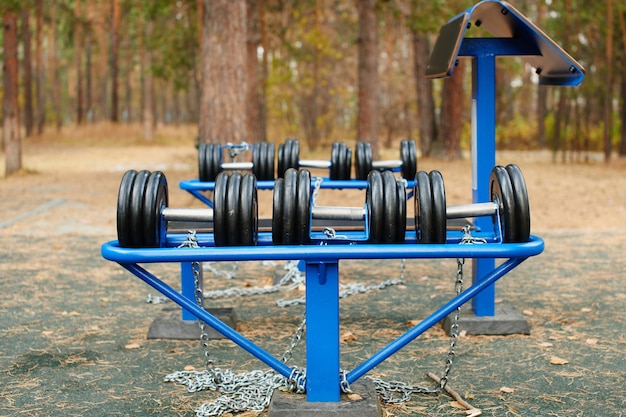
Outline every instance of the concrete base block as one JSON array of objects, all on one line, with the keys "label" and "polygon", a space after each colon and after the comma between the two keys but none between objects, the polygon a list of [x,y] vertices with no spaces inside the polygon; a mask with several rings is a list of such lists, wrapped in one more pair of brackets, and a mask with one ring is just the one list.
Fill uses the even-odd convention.
[{"label": "concrete base block", "polygon": [[[522,314],[510,304],[504,302],[495,305],[495,315],[477,317],[472,310],[469,303],[462,307],[459,321],[460,331],[464,331],[470,335],[491,335],[530,334],[530,326]],[[453,322],[454,312],[441,322],[444,329],[449,335],[452,321]]]},{"label": "concrete base block", "polygon": [[[180,308],[168,308],[163,310],[163,313],[156,317],[150,326],[147,337],[149,339],[195,340],[200,338],[200,328],[197,320],[182,320],[182,314]],[[235,328],[237,319],[233,308],[209,308],[207,311],[233,329]],[[208,335],[209,339],[221,339],[225,337],[211,327],[208,324],[205,328]]]},{"label": "concrete base block", "polygon": [[341,394],[340,402],[307,402],[305,394],[297,394],[276,390],[273,395],[269,408],[268,417],[382,417],[382,411],[374,385],[370,380],[361,380],[351,384],[351,389],[362,399],[350,400],[346,394]]}]

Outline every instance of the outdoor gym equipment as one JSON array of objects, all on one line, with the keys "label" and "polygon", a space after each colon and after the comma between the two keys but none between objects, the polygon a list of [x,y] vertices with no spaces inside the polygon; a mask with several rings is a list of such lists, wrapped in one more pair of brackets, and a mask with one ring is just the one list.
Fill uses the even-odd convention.
[{"label": "outdoor gym equipment", "polygon": [[[212,143],[201,143],[198,147],[198,157],[199,177],[200,181],[204,182],[215,181],[218,174],[223,171],[232,170],[251,170],[258,180],[274,180],[274,161],[275,155],[274,148],[274,144],[270,142],[262,142],[251,145],[244,143],[236,145],[232,144],[223,145]],[[233,160],[241,151],[246,151],[251,147],[252,149],[252,156],[251,161],[243,161],[223,162],[223,150],[227,150]]]},{"label": "outdoor gym equipment", "polygon": [[507,243],[516,242],[527,242],[530,236],[530,212],[527,191],[523,176],[518,166],[510,163],[507,167],[497,166],[492,169],[489,184],[491,202],[454,206],[446,206],[445,188],[443,178],[439,171],[432,171],[428,173],[421,171],[417,172],[414,188],[415,219],[417,240],[421,243],[445,243],[446,237],[446,219],[465,218],[490,217],[495,229],[500,229],[502,241]]},{"label": "outdoor gym equipment", "polygon": [[400,243],[404,241],[406,229],[406,193],[404,183],[398,181],[390,171],[382,172],[372,171],[367,179],[365,207],[350,207],[316,206],[311,196],[312,192],[311,176],[308,170],[297,170],[290,168],[285,173],[284,177],[276,180],[273,197],[272,238],[274,244],[307,244],[311,242],[311,220],[334,220],[365,221],[363,229],[364,233],[362,239],[371,243]]},{"label": "outdoor gym equipment", "polygon": [[212,209],[181,209],[168,207],[168,187],[165,175],[159,171],[154,172],[129,170],[123,175],[119,189],[117,205],[117,231],[119,246],[124,247],[164,247],[167,234],[168,221],[213,222],[214,231],[213,235],[215,246],[234,245],[254,245],[257,237],[258,212],[256,180],[252,174],[242,175],[235,171],[231,176],[226,173],[218,174],[215,184],[215,195],[219,203]]},{"label": "outdoor gym equipment", "polygon": [[[283,376],[290,379],[294,370],[199,306],[193,299],[175,290],[147,270],[152,263],[171,262],[181,263],[223,261],[299,260],[306,264],[306,375],[304,379],[308,402],[339,402],[342,386],[353,383],[471,299],[476,316],[494,316],[494,283],[527,259],[542,252],[545,245],[540,238],[530,235],[526,241],[508,243],[503,240],[523,240],[519,231],[512,233],[502,218],[507,213],[515,220],[520,214],[516,205],[514,169],[497,168],[492,172],[495,163],[495,63],[498,56],[522,56],[536,68],[540,84],[577,86],[584,78],[584,69],[539,29],[505,1],[486,0],[479,3],[451,20],[443,26],[431,57],[427,75],[431,77],[443,77],[451,75],[458,57],[471,57],[473,66],[472,91],[472,200],[475,205],[468,212],[476,217],[474,237],[484,239],[484,244],[463,244],[459,232],[447,231],[446,244],[416,244],[417,238],[406,232],[404,243],[374,244],[366,240],[350,239],[351,234],[364,232],[346,232],[347,240],[321,235],[311,236],[310,244],[274,245],[272,233],[259,232],[256,246],[234,246],[216,247],[211,233],[197,236],[202,247],[192,248],[180,247],[185,241],[184,237],[170,233],[159,241],[161,248],[125,248],[117,240],[102,245],[102,254],[107,259],[116,262],[199,319],[206,323]],[[340,370],[339,261],[351,259],[423,259],[427,258],[470,258],[474,260],[474,277],[472,285],[383,348],[350,370]],[[470,21],[489,32],[491,36],[464,38]],[[436,174],[427,174],[429,187],[441,188]],[[426,177],[421,173],[417,180],[422,182],[416,191],[425,194]],[[498,232],[494,231],[492,210],[500,216]],[[304,176],[290,179],[289,191],[293,192],[293,181],[307,183]],[[507,189],[504,170],[512,186]],[[434,203],[434,194],[431,201],[441,209],[442,201]],[[503,259],[496,266],[495,259]],[[289,155],[298,154],[291,149]]]},{"label": "outdoor gym equipment", "polygon": [[349,180],[351,175],[352,151],[344,142],[333,142],[331,150],[331,156],[330,160],[304,160],[299,158],[300,147],[298,139],[287,139],[284,143],[279,145],[278,154],[278,177],[281,178],[289,168],[299,169],[300,168],[310,168],[329,169],[329,179],[334,180]]},{"label": "outdoor gym equipment", "polygon": [[369,172],[374,169],[383,170],[398,170],[402,173],[402,177],[406,179],[414,179],[417,168],[417,155],[415,142],[412,140],[402,140],[400,150],[400,159],[396,160],[389,160],[373,161],[373,156],[370,142],[357,142],[355,152],[356,178],[361,180],[366,179]]}]

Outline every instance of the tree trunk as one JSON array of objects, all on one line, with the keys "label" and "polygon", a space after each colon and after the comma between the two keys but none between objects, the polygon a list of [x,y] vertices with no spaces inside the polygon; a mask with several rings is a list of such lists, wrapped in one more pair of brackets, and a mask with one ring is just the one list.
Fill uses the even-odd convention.
[{"label": "tree trunk", "polygon": [[35,0],[36,26],[36,71],[37,75],[35,87],[36,87],[37,103],[37,112],[36,121],[38,134],[42,134],[44,129],[46,115],[45,112],[45,74],[43,48],[43,7],[42,0]]},{"label": "tree trunk", "polygon": [[82,0],[75,0],[75,49],[76,81],[76,124],[81,125],[84,120],[84,103],[83,80],[83,67],[82,63],[83,57],[83,46],[84,38],[82,8]]},{"label": "tree trunk", "polygon": [[621,81],[621,115],[620,117],[621,123],[620,142],[618,152],[620,157],[626,157],[626,64],[625,66],[626,56],[624,52],[626,49],[626,10],[618,15],[619,19],[622,44],[622,50]]},{"label": "tree trunk", "polygon": [[463,84],[465,69],[465,64],[463,60],[460,60],[452,75],[444,81],[442,96],[442,103],[440,125],[440,136],[439,141],[443,146],[443,158],[451,160],[458,159],[462,157],[460,144],[461,132],[463,124],[464,94]]},{"label": "tree trunk", "polygon": [[246,94],[247,90],[246,75],[246,0],[204,0],[204,17],[202,47],[202,86],[199,121],[199,138],[201,142],[216,142],[221,143],[230,142],[239,143],[248,139],[246,109]]},{"label": "tree trunk", "polygon": [[357,127],[357,140],[366,141],[371,143],[374,158],[377,159],[379,154],[379,146],[378,98],[379,89],[378,72],[378,42],[376,12],[376,0],[357,0],[357,5],[359,20],[358,77],[358,104]]},{"label": "tree trunk", "polygon": [[247,110],[248,133],[250,142],[258,142],[262,140],[262,136],[260,133],[261,124],[260,120],[261,110],[260,112],[259,75],[260,66],[257,55],[257,51],[260,44],[259,17],[262,5],[262,1],[256,0],[247,0],[247,67],[247,96],[246,100]]},{"label": "tree trunk", "polygon": [[[143,107],[142,111],[143,125],[143,134],[144,140],[150,141],[154,140],[154,129],[155,125],[153,89],[152,64],[152,49],[144,46],[142,56],[143,90],[143,97],[142,101]],[[145,26],[145,38],[148,39],[151,37],[153,28],[153,22],[150,17]]]},{"label": "tree trunk", "polygon": [[111,55],[110,59],[111,81],[111,121],[115,123],[119,122],[119,56],[120,34],[121,12],[121,7],[120,0],[112,0],[111,43]]},{"label": "tree trunk", "polygon": [[18,105],[18,44],[17,27],[18,17],[17,12],[10,10],[5,10],[3,14],[3,53],[4,57],[3,74],[3,125],[2,136],[5,153],[5,175],[8,176],[18,171],[22,168],[21,146]]},{"label": "tree trunk", "polygon": [[612,114],[613,86],[613,72],[612,68],[613,64],[613,0],[607,0],[606,5],[607,9],[606,14],[607,21],[604,23],[607,29],[606,40],[606,59],[605,63],[606,73],[606,82],[605,80],[606,89],[603,112],[604,110],[604,158],[605,162],[610,162],[612,150],[612,129],[613,119]]},{"label": "tree trunk", "polygon": [[27,137],[32,136],[34,123],[33,110],[32,72],[31,43],[31,34],[29,20],[29,8],[23,8],[21,18],[21,34],[23,45],[23,75],[24,97],[24,114],[25,136]]},{"label": "tree trunk", "polygon": [[546,86],[537,85],[537,105],[536,109],[537,125],[537,141],[539,149],[547,149],[547,144],[545,128],[545,119],[547,108],[547,94],[548,90]]},{"label": "tree trunk", "polygon": [[259,73],[259,94],[258,98],[259,102],[259,140],[263,142],[267,142],[267,98],[266,94],[267,86],[267,81],[269,72],[267,55],[268,51],[268,45],[265,24],[264,1],[260,0],[259,13],[259,23],[260,43],[263,50],[261,62],[261,70]]},{"label": "tree trunk", "polygon": [[414,75],[416,83],[418,120],[418,127],[420,148],[422,156],[430,156],[432,145],[433,140],[437,137],[437,128],[436,123],[432,81],[425,77],[427,63],[429,58],[430,48],[428,36],[414,31],[413,36],[414,68]]},{"label": "tree trunk", "polygon": [[[60,131],[63,121],[63,113],[61,97],[61,91],[60,72],[58,62],[58,58],[57,37],[58,39],[57,25],[52,23],[50,33],[49,70],[49,79],[52,80],[51,85],[51,94],[57,131]],[[50,20],[53,22],[57,22],[57,7],[54,3],[50,9]]]}]

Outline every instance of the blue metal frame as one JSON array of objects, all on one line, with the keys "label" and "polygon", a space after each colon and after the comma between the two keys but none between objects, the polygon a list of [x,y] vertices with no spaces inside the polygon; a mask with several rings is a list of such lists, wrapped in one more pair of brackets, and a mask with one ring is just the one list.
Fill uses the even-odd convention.
[{"label": "blue metal frame", "polygon": [[506,260],[499,266],[412,328],[348,373],[346,378],[349,383],[354,382],[436,324],[460,306],[480,293],[531,256],[537,255],[544,250],[544,241],[532,235],[529,242],[512,244],[492,243],[470,245],[452,244],[460,242],[460,237],[451,235],[447,245],[414,245],[414,240],[404,244],[380,245],[356,243],[347,244],[348,240],[327,240],[324,245],[272,246],[270,234],[262,233],[259,238],[259,247],[213,247],[211,234],[198,234],[198,240],[202,246],[198,248],[177,248],[184,237],[179,235],[168,235],[166,248],[121,248],[116,240],[102,245],[103,258],[116,262],[190,313],[204,321],[245,350],[284,376],[289,377],[291,369],[269,353],[198,306],[194,300],[176,291],[138,264],[173,262],[180,263],[214,261],[302,260],[306,263],[306,314],[307,328],[306,341],[307,363],[306,389],[308,402],[338,402],[340,394],[339,292],[339,261],[343,259],[413,259],[436,258],[502,258]]},{"label": "blue metal frame", "polygon": [[[496,56],[521,56],[537,68],[541,84],[548,85],[575,86],[581,84],[585,73],[584,68],[537,27],[506,1],[486,0],[478,3],[469,9],[451,19],[448,24],[463,17],[491,33],[494,38],[466,38],[465,33],[470,26],[462,27],[462,39],[455,51],[450,51],[453,56],[472,58],[472,203],[492,201],[488,187],[491,170],[496,164],[496,91],[495,86]],[[494,284],[472,299],[472,307],[476,316],[495,316],[495,286]],[[473,264],[473,282],[478,283],[495,268],[495,259],[476,259]],[[475,226],[480,229],[490,227],[490,218],[475,218]],[[448,70],[448,75],[452,73],[454,66],[453,59]]]}]

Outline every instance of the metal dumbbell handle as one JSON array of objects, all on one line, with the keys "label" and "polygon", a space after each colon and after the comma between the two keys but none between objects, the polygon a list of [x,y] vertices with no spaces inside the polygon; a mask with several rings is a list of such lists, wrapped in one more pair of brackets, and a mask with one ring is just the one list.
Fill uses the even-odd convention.
[{"label": "metal dumbbell handle", "polygon": [[338,220],[359,221],[365,218],[365,208],[349,207],[319,206],[314,206],[312,209],[312,219],[331,220]]},{"label": "metal dumbbell handle", "polygon": [[373,161],[372,164],[372,168],[375,169],[393,169],[400,168],[404,165],[403,164],[402,160],[397,159],[399,160],[389,160]]},{"label": "metal dumbbell handle", "polygon": [[178,221],[201,222],[212,222],[214,218],[214,213],[212,209],[192,208],[173,208],[167,207],[162,209],[161,214],[165,220],[170,221]]},{"label": "metal dumbbell handle", "polygon": [[222,162],[221,165],[222,170],[252,170],[254,166],[255,165],[251,162]]},{"label": "metal dumbbell handle", "polygon": [[329,169],[332,165],[331,161],[329,160],[299,160],[298,164],[300,168],[310,168]]},{"label": "metal dumbbell handle", "polygon": [[463,205],[454,206],[450,206],[446,207],[446,218],[451,219],[470,217],[475,217],[488,216],[492,215],[496,213],[498,209],[498,205],[494,202],[487,202],[483,203],[478,203]]}]

